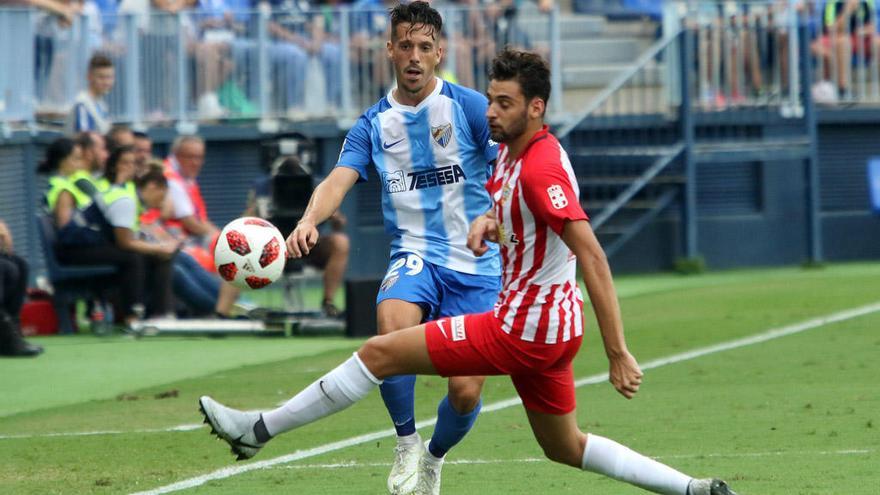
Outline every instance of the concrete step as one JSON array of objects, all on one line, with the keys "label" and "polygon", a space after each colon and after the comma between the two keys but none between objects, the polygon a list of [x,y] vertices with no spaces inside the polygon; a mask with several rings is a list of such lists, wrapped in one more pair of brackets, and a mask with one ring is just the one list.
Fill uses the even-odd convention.
[{"label": "concrete step", "polygon": [[[562,14],[560,21],[560,40],[573,39],[594,38],[602,34],[605,30],[606,21],[602,16],[570,14]],[[529,35],[531,41],[549,41],[549,28],[548,17],[543,15],[519,15],[517,21],[517,27]]]},{"label": "concrete step", "polygon": [[622,38],[608,39],[595,39],[561,40],[562,63],[564,68],[573,66],[615,63],[628,63],[634,61],[643,50],[642,43],[636,38]]},{"label": "concrete step", "polygon": [[[623,71],[631,65],[627,63],[608,63],[585,66],[577,65],[563,67],[563,87],[568,88],[591,88],[607,86],[611,82]],[[628,85],[631,87],[640,86],[649,87],[658,86],[664,73],[665,66],[657,65],[643,68],[644,74],[637,77]]]}]

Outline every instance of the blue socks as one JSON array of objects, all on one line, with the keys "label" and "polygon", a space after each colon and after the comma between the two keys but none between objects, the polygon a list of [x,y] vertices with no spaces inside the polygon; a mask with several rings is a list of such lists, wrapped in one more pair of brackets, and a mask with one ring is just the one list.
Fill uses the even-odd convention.
[{"label": "blue socks", "polygon": [[[416,433],[414,414],[414,395],[415,375],[401,375],[386,378],[380,386],[381,395],[392,419],[398,436],[408,436]],[[434,432],[428,448],[433,456],[441,458],[463,438],[472,427],[481,409],[482,401],[478,402],[477,406],[470,412],[461,414],[452,407],[447,395],[439,404],[437,413],[438,417]]]},{"label": "blue socks", "polygon": [[458,413],[450,404],[447,395],[440,403],[438,407],[438,417],[433,436],[430,442],[428,449],[433,456],[437,458],[441,458],[464,437],[472,427],[481,409],[482,401],[479,402],[473,410],[467,413],[463,414]]},{"label": "blue socks", "polygon": [[416,432],[414,416],[414,387],[416,379],[416,375],[399,375],[386,378],[383,383],[379,386],[383,400],[392,419],[398,436],[406,436],[411,435]]}]

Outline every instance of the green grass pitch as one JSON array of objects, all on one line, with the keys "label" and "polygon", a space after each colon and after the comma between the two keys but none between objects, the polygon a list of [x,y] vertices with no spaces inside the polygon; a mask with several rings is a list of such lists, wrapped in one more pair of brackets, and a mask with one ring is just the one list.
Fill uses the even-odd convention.
[{"label": "green grass pitch", "polygon": [[[48,350],[34,360],[0,360],[0,494],[110,494],[148,491],[207,475],[212,478],[194,487],[169,493],[228,494],[383,494],[394,439],[379,433],[365,442],[283,462],[282,456],[388,429],[391,425],[377,392],[339,415],[274,439],[254,460],[237,464],[224,444],[210,436],[197,411],[196,397],[205,393],[233,406],[252,409],[273,407],[346,358],[361,342],[340,338],[101,338],[86,336],[34,338]],[[743,495],[880,494],[880,315],[879,311],[826,324],[814,321],[810,329],[755,344],[712,351],[698,357],[673,360],[647,370],[641,392],[631,402],[622,398],[605,382],[578,388],[578,416],[581,427],[617,440],[693,475],[724,477]],[[642,364],[880,302],[880,264],[846,264],[806,270],[792,268],[722,272],[687,277],[661,275],[618,277],[618,287],[630,348]],[[506,377],[489,378],[484,391],[484,412],[467,438],[451,452],[442,476],[444,494],[636,494],[639,490],[544,460],[519,405],[494,409],[490,406],[516,396]],[[607,370],[594,320],[588,310],[586,339],[575,364],[576,377],[588,377]],[[421,377],[417,384],[417,419],[431,419],[445,390],[445,380]],[[215,473],[250,466],[250,471]],[[431,426],[420,429],[424,438],[431,434]]]}]

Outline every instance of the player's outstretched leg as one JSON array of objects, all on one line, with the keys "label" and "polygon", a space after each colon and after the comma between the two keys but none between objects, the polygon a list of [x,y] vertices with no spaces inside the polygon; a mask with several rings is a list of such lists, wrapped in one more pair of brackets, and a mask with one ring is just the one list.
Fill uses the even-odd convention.
[{"label": "player's outstretched leg", "polygon": [[232,447],[234,452],[242,458],[253,456],[271,438],[281,433],[294,429],[343,410],[365,397],[381,383],[381,378],[406,373],[437,374],[427,352],[425,337],[425,325],[420,325],[386,335],[369,339],[352,357],[308,386],[280,407],[264,413],[248,413],[225,407],[207,397],[200,398],[200,405],[213,430]]},{"label": "player's outstretched leg", "polygon": [[206,396],[199,399],[200,408],[213,433],[228,443],[239,460],[251,458],[275,435],[304,425],[347,408],[364,397],[381,383],[355,353],[351,358],[310,385],[279,408],[263,413],[239,411],[225,406]]},{"label": "player's outstretched leg", "polygon": [[629,448],[614,441],[594,434],[584,434],[577,426],[574,412],[558,415],[537,412],[526,409],[529,421],[536,438],[549,459],[631,484],[652,492],[667,495],[736,495],[723,481],[715,479],[695,479],[668,466],[634,451]]},{"label": "player's outstretched leg", "polygon": [[441,472],[446,453],[459,443],[471,429],[481,409],[480,395],[485,377],[451,377],[449,381],[449,393],[439,404],[437,414],[437,423],[431,440],[426,444],[425,451],[419,463],[418,470],[418,482],[413,495],[435,495],[440,494]]}]

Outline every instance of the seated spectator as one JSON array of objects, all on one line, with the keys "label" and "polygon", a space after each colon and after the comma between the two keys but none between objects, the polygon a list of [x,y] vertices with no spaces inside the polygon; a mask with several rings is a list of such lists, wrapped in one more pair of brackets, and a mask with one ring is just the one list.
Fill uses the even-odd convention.
[{"label": "seated spectator", "polygon": [[90,58],[87,72],[88,88],[77,96],[67,122],[68,132],[96,131],[103,134],[109,132],[111,125],[106,104],[102,98],[113,89],[115,78],[115,70],[112,60],[104,54],[97,53]]},{"label": "seated spectator", "polygon": [[0,356],[35,356],[44,351],[42,347],[28,343],[23,339],[20,329],[19,315],[25,298],[28,279],[28,266],[26,261],[14,253],[12,235],[6,224],[0,219]]},{"label": "seated spectator", "polygon": [[48,146],[45,159],[38,167],[38,173],[50,176],[48,182],[49,188],[44,197],[44,206],[47,212],[51,213],[60,241],[67,243],[75,243],[82,236],[89,238],[90,232],[83,230],[79,224],[73,221],[78,209],[87,207],[91,202],[91,197],[78,188],[71,179],[73,175],[83,170],[82,152],[80,147],[71,139],[64,137],[55,140]]},{"label": "seated spectator", "polygon": [[841,96],[845,96],[851,91],[850,82],[853,57],[863,64],[871,57],[872,49],[876,39],[876,14],[873,0],[830,0],[825,2],[824,8],[821,13],[823,33],[812,45],[812,51],[821,58],[825,70],[822,77],[828,80],[836,77],[837,91]]},{"label": "seated spectator", "polygon": [[[273,17],[268,22],[268,32],[271,38],[267,48],[271,76],[271,93],[274,97],[271,104],[278,107],[291,114],[299,112],[305,100],[304,86],[307,70],[308,56],[306,49],[309,43],[308,38]],[[259,58],[259,46],[254,36],[236,38],[231,43],[232,56],[236,66],[244,67],[246,71],[256,72]],[[281,0],[253,0],[247,8],[254,10],[261,9],[271,10],[277,8],[278,13],[284,12],[286,18],[300,17],[289,14],[293,11],[299,11],[299,5],[304,2],[292,3]],[[257,87],[257,78],[249,78],[247,82],[247,94],[255,98],[264,88]]]},{"label": "seated spectator", "polygon": [[140,176],[146,173],[148,169],[148,163],[153,159],[152,152],[152,141],[146,133],[136,131],[134,134],[134,141],[133,145],[135,153],[136,169],[136,176]]},{"label": "seated spectator", "polygon": [[[152,252],[148,245],[160,249],[164,246],[180,246],[180,241],[165,233],[155,224],[141,225],[138,212],[161,205],[167,193],[167,183],[161,166],[149,170],[133,182],[136,158],[134,149],[130,147],[121,147],[114,152],[107,164],[106,179],[113,182],[111,188],[104,196],[105,207],[100,210],[104,221],[113,226],[117,236],[121,233],[138,244],[134,249],[148,254]],[[186,252],[176,252],[171,261],[171,285],[175,296],[188,307],[191,314],[228,316],[239,291],[229,284],[221,284],[219,277],[213,276]],[[164,180],[156,179],[157,174]]]},{"label": "seated spectator", "polygon": [[[350,241],[345,231],[346,217],[338,211],[329,218],[327,231],[320,236],[318,242],[303,260],[310,265],[323,270],[323,289],[322,310],[328,317],[338,317],[342,312],[334,305],[334,297],[343,280],[349,256]],[[273,220],[279,210],[278,205],[273,204],[273,181],[282,180],[286,177],[311,177],[310,169],[303,167],[298,157],[282,157],[275,162],[266,176],[257,180],[249,196],[244,216],[256,216],[266,219]],[[276,225],[287,234],[293,229],[293,225]]]},{"label": "seated spectator", "polygon": [[129,128],[123,125],[114,125],[107,134],[105,138],[105,143],[107,151],[112,153],[117,148],[121,146],[133,146],[135,143],[135,135]]},{"label": "seated spectator", "polygon": [[[170,292],[170,265],[168,261],[176,249],[176,245],[145,246],[137,242],[123,229],[117,229],[110,223],[101,221],[104,217],[102,210],[122,196],[131,194],[122,187],[112,188],[103,194],[96,194],[96,190],[91,190],[92,197],[69,181],[68,176],[82,168],[80,149],[70,139],[60,138],[48,146],[46,159],[41,165],[39,170],[44,173],[56,173],[50,180],[50,188],[45,195],[45,202],[55,221],[58,232],[58,245],[54,247],[60,263],[71,265],[113,264],[118,268],[118,290],[121,306],[120,314],[126,324],[130,325],[145,315],[165,315],[169,308],[168,299]],[[129,179],[134,173],[133,160],[130,167],[116,167],[117,154],[111,154],[105,176],[111,184],[119,179],[113,174],[128,174]],[[151,298],[148,302],[144,294],[150,276]]]},{"label": "seated spectator", "polygon": [[78,134],[75,141],[82,151],[82,156],[85,168],[73,176],[72,180],[76,181],[81,177],[93,183],[96,187],[105,189],[108,185],[100,180],[104,174],[104,170],[108,156],[104,138],[100,133],[93,131],[85,131]]},{"label": "seated spectator", "polygon": [[199,136],[190,135],[177,137],[172,146],[171,153],[165,161],[165,174],[169,181],[169,191],[173,207],[173,218],[166,219],[166,223],[172,226],[181,228],[185,234],[207,239],[210,244],[220,231],[209,219],[197,179],[203,165],[205,157],[205,143]]},{"label": "seated spectator", "polygon": [[[191,14],[200,33],[199,39],[190,42],[197,66],[196,76],[197,106],[200,118],[214,119],[223,117],[230,113],[254,111],[231,76],[235,67],[234,58],[230,56],[230,46],[245,30],[250,17],[246,14],[250,7],[250,0],[201,0],[194,3],[195,11]],[[239,104],[237,109],[229,97],[233,95]]]}]

